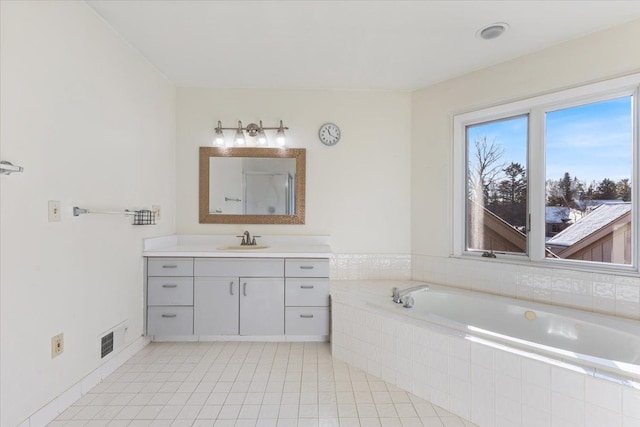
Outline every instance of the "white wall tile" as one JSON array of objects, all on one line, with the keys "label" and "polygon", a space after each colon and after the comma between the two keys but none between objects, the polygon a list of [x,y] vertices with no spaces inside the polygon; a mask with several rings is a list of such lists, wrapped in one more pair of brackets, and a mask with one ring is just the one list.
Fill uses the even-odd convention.
[{"label": "white wall tile", "polygon": [[561,393],[552,392],[552,423],[557,425],[570,424],[578,426],[584,426],[585,414],[585,405],[583,400],[575,399]]},{"label": "white wall tile", "polygon": [[585,427],[618,426],[622,424],[622,416],[620,412],[613,411],[599,407],[599,406],[587,404],[585,408]]},{"label": "white wall tile", "polygon": [[622,390],[620,386],[609,381],[590,377],[587,377],[585,381],[585,401],[588,405],[593,404],[617,413],[622,413]]},{"label": "white wall tile", "polygon": [[532,408],[544,412],[551,413],[551,389],[542,387],[529,383],[522,383],[522,404]]},{"label": "white wall tile", "polygon": [[546,388],[550,388],[551,384],[551,366],[545,363],[535,360],[524,358],[522,360],[522,378],[524,382],[534,384]]},{"label": "white wall tile", "polygon": [[640,390],[625,387],[622,391],[623,397],[623,415],[627,417],[633,418],[638,420],[638,424],[640,427]]},{"label": "white wall tile", "polygon": [[556,393],[561,393],[572,398],[582,400],[584,399],[584,389],[585,379],[584,375],[561,368],[557,367],[552,367],[551,373],[552,385],[552,390]]},{"label": "white wall tile", "polygon": [[519,401],[512,400],[505,396],[500,396],[496,393],[495,402],[495,413],[496,419],[500,418],[511,422],[511,426],[517,425],[521,424],[522,415],[522,411],[521,406]]},{"label": "white wall tile", "polygon": [[550,411],[543,411],[537,408],[532,407],[527,405],[523,405],[522,410],[522,427],[547,427],[551,425],[551,415]]}]

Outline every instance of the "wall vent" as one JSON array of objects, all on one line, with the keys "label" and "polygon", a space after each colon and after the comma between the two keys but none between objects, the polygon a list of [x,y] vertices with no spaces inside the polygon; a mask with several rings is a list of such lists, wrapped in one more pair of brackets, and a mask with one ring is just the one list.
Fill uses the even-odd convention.
[{"label": "wall vent", "polygon": [[114,335],[112,331],[101,338],[101,358],[103,358],[112,352],[113,352],[114,346]]}]

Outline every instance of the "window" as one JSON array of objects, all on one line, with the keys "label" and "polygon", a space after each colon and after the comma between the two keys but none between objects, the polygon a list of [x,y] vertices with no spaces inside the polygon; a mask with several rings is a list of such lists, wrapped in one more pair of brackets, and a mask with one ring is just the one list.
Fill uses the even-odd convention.
[{"label": "window", "polygon": [[517,253],[527,253],[526,223],[527,219],[527,181],[526,164],[528,129],[528,115],[466,126],[467,180],[467,210],[466,247],[475,250]]},{"label": "window", "polygon": [[454,202],[454,251],[456,255],[487,256],[593,268],[637,271],[637,233],[638,149],[638,89],[640,74],[459,115],[454,118],[455,197]]}]

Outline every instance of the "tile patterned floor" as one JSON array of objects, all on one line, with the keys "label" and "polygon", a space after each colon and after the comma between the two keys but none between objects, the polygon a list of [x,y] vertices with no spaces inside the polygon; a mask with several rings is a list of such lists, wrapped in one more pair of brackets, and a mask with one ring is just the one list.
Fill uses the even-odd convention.
[{"label": "tile patterned floor", "polygon": [[236,427],[415,426],[475,426],[442,409],[331,357],[329,344],[323,343],[151,343],[47,426],[53,427],[66,426],[194,426]]}]

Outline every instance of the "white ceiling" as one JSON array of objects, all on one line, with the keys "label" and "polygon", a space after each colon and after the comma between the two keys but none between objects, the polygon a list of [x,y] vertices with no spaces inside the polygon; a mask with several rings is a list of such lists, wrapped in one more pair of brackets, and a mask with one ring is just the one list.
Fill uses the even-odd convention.
[{"label": "white ceiling", "polygon": [[[416,89],[602,29],[640,18],[640,1],[389,1],[183,1],[161,0],[87,0],[89,4],[119,33],[172,81],[179,86],[230,88],[322,89]],[[506,22],[512,27],[499,39],[484,41],[475,36],[478,29],[493,22]],[[630,49],[637,52],[637,40],[630,40]]]}]

